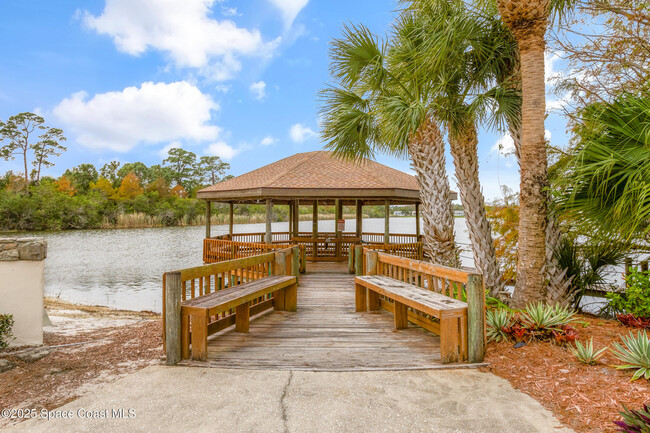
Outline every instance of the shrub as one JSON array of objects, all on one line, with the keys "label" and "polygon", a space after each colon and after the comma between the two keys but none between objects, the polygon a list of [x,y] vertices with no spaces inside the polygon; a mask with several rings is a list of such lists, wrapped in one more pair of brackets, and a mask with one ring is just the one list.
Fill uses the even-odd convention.
[{"label": "shrub", "polygon": [[511,327],[513,319],[513,313],[505,309],[495,309],[486,311],[487,329],[487,333],[488,341],[492,341],[499,342],[508,340],[508,334],[505,330]]},{"label": "shrub", "polygon": [[616,358],[625,364],[616,366],[617,369],[636,369],[631,381],[635,380],[641,377],[646,379],[650,379],[650,340],[645,330],[638,332],[635,337],[631,331],[628,336],[621,336],[625,347],[621,346],[618,342],[614,342],[614,346],[613,353]]},{"label": "shrub", "polygon": [[624,419],[621,421],[613,421],[619,428],[618,432],[635,433],[650,433],[650,410],[647,405],[643,405],[643,409],[637,410],[629,410],[623,405],[624,410],[619,412]]},{"label": "shrub", "polygon": [[13,338],[12,329],[14,324],[14,320],[13,315],[9,314],[0,314],[0,350],[5,349]]},{"label": "shrub", "polygon": [[546,305],[541,302],[533,304],[528,304],[521,316],[522,323],[529,329],[534,336],[541,337],[550,337],[554,332],[563,331],[574,319],[575,313],[567,307],[553,306]]},{"label": "shrub", "polygon": [[606,298],[610,300],[609,307],[617,312],[632,314],[637,317],[650,318],[650,270],[645,272],[630,268],[630,272],[626,279],[627,288],[625,293],[609,293]]},{"label": "shrub", "polygon": [[604,354],[607,349],[607,347],[597,350],[594,349],[593,342],[593,337],[583,346],[579,341],[575,341],[575,347],[570,349],[580,362],[589,365],[594,365],[598,360]]}]

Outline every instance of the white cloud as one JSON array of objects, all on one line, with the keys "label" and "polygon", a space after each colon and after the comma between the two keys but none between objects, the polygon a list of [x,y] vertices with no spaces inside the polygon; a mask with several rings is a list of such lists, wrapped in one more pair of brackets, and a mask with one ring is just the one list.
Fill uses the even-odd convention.
[{"label": "white cloud", "polygon": [[515,154],[515,150],[514,141],[512,137],[508,132],[501,137],[497,141],[491,148],[491,153],[498,154],[507,157]]},{"label": "white cloud", "polygon": [[123,90],[98,94],[91,97],[85,92],[78,92],[63,100],[53,109],[54,116],[65,126],[65,130],[72,132],[78,142],[90,148],[111,150],[125,152],[142,143],[155,143],[179,140],[207,141],[217,139],[221,128],[211,124],[211,111],[220,108],[209,95],[205,95],[196,87],[184,81],[170,83],[161,83],[145,82],[139,87],[128,87]]},{"label": "white cloud", "polygon": [[562,73],[556,69],[556,63],[562,59],[563,52],[552,52],[554,53],[545,52],[545,81],[547,85],[555,78]]},{"label": "white cloud", "polygon": [[251,84],[249,87],[250,92],[254,95],[256,99],[261,100],[266,96],[266,83],[263,81],[259,81]]},{"label": "white cloud", "polygon": [[550,100],[546,102],[546,111],[560,111],[564,109],[572,100],[572,96],[571,92],[566,92],[564,95],[556,99]]},{"label": "white cloud", "polygon": [[269,146],[277,142],[277,139],[269,135],[263,138],[260,143],[261,146]]},{"label": "white cloud", "polygon": [[271,0],[269,1],[281,11],[286,28],[290,28],[292,24],[299,12],[308,4],[309,0]]},{"label": "white cloud", "polygon": [[238,57],[243,55],[247,56],[268,57],[280,42],[280,38],[270,42],[264,42],[259,30],[240,28],[233,21],[225,19],[221,21],[211,18],[211,8],[217,0],[106,0],[105,7],[100,16],[94,16],[87,11],[83,12],[83,24],[101,34],[109,35],[113,40],[118,50],[136,56],[143,54],[149,49],[155,49],[166,53],[176,66],[196,68],[205,76],[217,80],[230,79],[241,67]]},{"label": "white cloud", "polygon": [[547,129],[545,129],[544,137],[546,141],[550,141],[552,136],[551,132]]},{"label": "white cloud", "polygon": [[168,156],[168,152],[173,148],[182,148],[182,144],[178,141],[173,141],[158,151],[158,156],[162,159],[166,159]]},{"label": "white cloud", "polygon": [[226,161],[230,160],[240,152],[240,150],[234,148],[223,141],[219,141],[210,144],[204,151],[205,154],[214,156],[218,156],[222,159]]},{"label": "white cloud", "polygon": [[312,137],[316,135],[314,131],[308,127],[302,125],[299,123],[292,126],[289,131],[289,135],[292,140],[297,143],[301,143]]},{"label": "white cloud", "polygon": [[237,8],[235,7],[223,7],[222,5],[222,14],[225,16],[236,16],[238,15]]}]

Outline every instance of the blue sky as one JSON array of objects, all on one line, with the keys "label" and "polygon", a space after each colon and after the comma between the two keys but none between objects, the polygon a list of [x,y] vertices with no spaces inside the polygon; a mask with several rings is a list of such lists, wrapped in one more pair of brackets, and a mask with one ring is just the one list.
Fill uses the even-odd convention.
[{"label": "blue sky", "polygon": [[[168,148],[177,145],[201,155],[218,155],[231,164],[231,174],[238,175],[292,154],[323,148],[318,136],[318,91],[328,83],[328,42],[339,35],[343,22],[362,23],[378,34],[384,34],[392,21],[397,4],[391,0],[256,0],[246,1],[220,0],[106,0],[78,1],[4,1],[0,24],[0,120],[25,110],[43,114],[48,125],[64,128],[68,150],[46,174],[58,176],[68,167],[88,162],[100,167],[108,161],[159,163]],[[498,197],[503,184],[517,190],[520,176],[512,156],[501,156],[495,147],[502,134],[497,131],[482,131],[479,144],[480,176],[487,200]],[[546,125],[553,145],[566,145],[565,122],[561,115],[551,112]],[[378,161],[409,172],[408,161],[379,157]],[[563,61],[550,54],[546,72],[557,71]],[[20,171],[20,161],[0,162],[0,173],[10,169]],[[454,183],[451,156],[447,156],[448,174]],[[549,94],[550,102],[558,97]]]}]

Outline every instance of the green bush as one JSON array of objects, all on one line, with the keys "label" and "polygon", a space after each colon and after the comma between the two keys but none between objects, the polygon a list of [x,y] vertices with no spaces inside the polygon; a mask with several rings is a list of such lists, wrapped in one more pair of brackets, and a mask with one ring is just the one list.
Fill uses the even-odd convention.
[{"label": "green bush", "polygon": [[14,321],[13,315],[9,314],[0,314],[0,350],[5,349],[13,338],[12,327],[13,329]]},{"label": "green bush", "polygon": [[633,381],[643,377],[650,380],[650,340],[645,330],[638,332],[636,336],[630,331],[629,335],[621,337],[625,347],[614,341],[613,355],[624,364],[615,366],[618,369],[636,369],[631,380]]},{"label": "green bush", "polygon": [[621,294],[617,293],[608,293],[606,298],[610,300],[610,308],[616,312],[622,313],[626,312],[632,314],[637,317],[650,317],[650,271],[639,271],[630,267],[630,272],[626,279],[627,288],[625,293]]}]

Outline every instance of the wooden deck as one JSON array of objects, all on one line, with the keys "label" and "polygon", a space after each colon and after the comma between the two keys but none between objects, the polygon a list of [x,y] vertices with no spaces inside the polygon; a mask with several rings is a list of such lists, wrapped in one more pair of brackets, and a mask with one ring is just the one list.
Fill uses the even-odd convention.
[{"label": "wooden deck", "polygon": [[[298,312],[292,313],[272,310],[251,320],[249,334],[239,333],[230,328],[213,335],[208,342],[208,362],[182,361],[182,365],[210,366],[226,368],[283,369],[322,371],[337,371],[441,368],[439,336],[412,325],[408,329],[393,331],[393,315],[385,311],[355,313],[354,276],[349,274],[346,264],[332,263],[309,263],[306,274],[301,275],[298,293]],[[468,364],[444,365],[444,368],[472,367]]]}]

